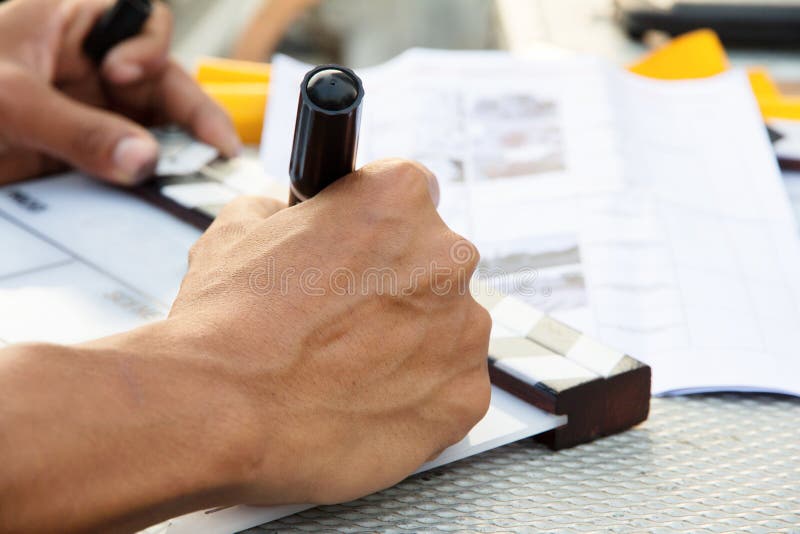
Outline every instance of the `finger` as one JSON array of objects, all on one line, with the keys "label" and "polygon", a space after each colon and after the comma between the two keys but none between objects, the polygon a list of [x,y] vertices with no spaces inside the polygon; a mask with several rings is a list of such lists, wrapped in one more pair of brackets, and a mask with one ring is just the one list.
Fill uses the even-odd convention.
[{"label": "finger", "polygon": [[83,42],[93,26],[108,8],[112,5],[114,0],[61,0],[58,4],[61,9],[63,24],[57,49],[58,55],[55,65],[54,79],[60,81],[58,83],[84,81],[93,73],[95,66],[83,51]]},{"label": "finger", "polygon": [[63,170],[64,166],[63,164],[54,159],[30,150],[10,150],[8,151],[0,151],[0,185],[8,184],[25,179],[54,173]]},{"label": "finger", "polygon": [[438,182],[434,174],[421,163],[397,158],[380,160],[367,164],[356,172],[331,186],[331,192],[336,190],[353,188],[358,189],[361,193],[377,200],[382,198],[390,203],[402,198],[414,198],[418,200],[430,200],[434,207],[438,205],[440,192]]},{"label": "finger", "polygon": [[230,119],[223,109],[213,101],[183,69],[171,60],[162,76],[156,95],[160,113],[168,120],[177,123],[194,133],[197,138],[216,147],[227,157],[233,157],[241,151],[241,143]]},{"label": "finger", "polygon": [[86,172],[121,185],[129,185],[140,182],[151,174],[158,156],[158,146],[154,138],[142,127],[120,116],[92,107],[69,98],[50,86],[32,77],[26,70],[7,70],[0,72],[0,86],[5,88],[0,94],[0,131],[5,130],[7,139],[11,137],[16,145],[43,153],[68,163]]},{"label": "finger", "polygon": [[137,82],[161,71],[167,64],[172,33],[172,17],[168,8],[162,2],[155,2],[153,6],[153,10],[140,34],[124,41],[112,49],[105,58],[101,68],[104,77],[112,83],[122,85]]},{"label": "finger", "polygon": [[286,204],[270,197],[250,196],[242,196],[232,201],[223,207],[215,219],[213,225],[259,221],[266,219],[283,209],[286,208]]}]

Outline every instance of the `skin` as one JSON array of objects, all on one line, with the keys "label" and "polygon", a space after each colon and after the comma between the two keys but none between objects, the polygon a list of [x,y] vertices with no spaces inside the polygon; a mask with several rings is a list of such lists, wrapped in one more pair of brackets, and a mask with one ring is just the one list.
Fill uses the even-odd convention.
[{"label": "skin", "polygon": [[240,144],[228,117],[168,55],[172,24],[169,10],[159,1],[141,33],[112,49],[98,69],[82,52],[81,44],[94,22],[112,2],[108,0],[13,0],[0,5],[0,104],[0,184],[56,171],[68,165],[120,185],[131,185],[147,177],[155,164],[158,146],[142,125],[176,122],[230,157],[238,152]]},{"label": "skin", "polygon": [[[196,509],[237,504],[331,503],[349,500],[394,484],[465,435],[488,409],[490,390],[486,358],[491,320],[465,287],[479,259],[476,248],[446,227],[434,209],[435,179],[424,167],[405,160],[375,162],[340,180],[309,201],[290,208],[264,198],[246,197],[229,204],[191,250],[188,271],[168,318],[133,331],[74,346],[27,344],[0,349],[0,459],[0,532],[130,531]],[[124,101],[147,112],[168,114],[209,141],[227,139],[225,123],[217,114],[171,62],[143,66],[141,81],[118,85],[109,79],[133,74],[111,59],[120,57],[137,64],[154,41],[134,40],[114,50],[100,69],[79,82],[66,51],[52,39],[78,44],[101,3],[14,0],[0,9],[0,132],[6,145],[1,176],[22,177],[40,172],[58,158],[110,180],[122,181],[112,157],[116,139],[148,135],[127,118],[78,103],[68,82],[103,89],[104,103]],[[169,93],[179,79],[186,101],[169,111],[165,101],[137,96]],[[24,91],[14,93],[26,120],[8,105],[6,85]],[[395,282],[382,285],[367,274],[386,268]],[[87,150],[74,150],[88,132],[108,132],[88,136]],[[164,39],[155,21],[153,40]]]}]

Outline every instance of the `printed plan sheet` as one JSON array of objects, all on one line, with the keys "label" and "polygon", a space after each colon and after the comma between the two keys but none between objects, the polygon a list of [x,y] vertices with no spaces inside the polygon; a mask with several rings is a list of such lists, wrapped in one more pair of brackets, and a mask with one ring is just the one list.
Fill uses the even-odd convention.
[{"label": "printed plan sheet", "polygon": [[[800,255],[796,226],[767,137],[744,73],[734,71],[706,80],[671,82],[648,80],[585,58],[551,61],[524,60],[497,52],[449,52],[412,50],[381,66],[360,70],[366,90],[359,156],[362,163],[381,157],[406,157],[422,161],[438,175],[442,188],[441,215],[450,226],[475,242],[483,255],[478,276],[653,366],[654,393],[729,390],[781,391],[800,395]],[[262,157],[270,174],[286,180],[299,84],[308,67],[280,55],[274,62]]]},{"label": "printed plan sheet", "polygon": [[735,71],[709,80],[665,83],[617,74],[612,80],[620,124],[620,150],[623,155],[626,186],[622,193],[595,199],[586,206],[587,225],[583,235],[584,265],[591,274],[589,286],[599,338],[641,357],[653,366],[654,391],[686,392],[724,390],[773,391],[800,394],[800,260],[795,218],[745,73]]},{"label": "printed plan sheet", "polygon": [[[166,316],[185,272],[188,250],[200,235],[197,230],[132,196],[76,174],[69,174],[0,188],[0,275],[0,345],[28,341],[75,343],[120,332]],[[464,439],[421,468],[427,470],[563,425],[566,418],[548,414],[494,387],[489,412]],[[151,532],[223,533],[245,529],[311,507],[300,505],[273,508],[237,507],[192,514],[152,527]]]},{"label": "printed plan sheet", "polygon": [[186,269],[187,250],[200,234],[197,230],[176,220],[171,216],[125,194],[76,174],[0,187],[0,246],[3,252],[0,262],[0,338],[6,343],[33,341],[73,343],[117,333],[166,316]]},{"label": "printed plan sheet", "polygon": [[[441,189],[440,214],[453,229],[475,241],[483,259],[478,273],[493,281],[499,291],[518,294],[533,305],[590,333],[592,324],[579,245],[580,211],[578,201],[584,194],[620,190],[622,177],[603,65],[590,59],[542,62],[524,62],[503,53],[412,50],[383,65],[358,71],[366,87],[358,156],[359,164],[385,157],[402,157],[421,161],[437,175]],[[309,67],[281,55],[273,59],[273,72],[262,153],[269,175],[286,180],[300,80]]]}]

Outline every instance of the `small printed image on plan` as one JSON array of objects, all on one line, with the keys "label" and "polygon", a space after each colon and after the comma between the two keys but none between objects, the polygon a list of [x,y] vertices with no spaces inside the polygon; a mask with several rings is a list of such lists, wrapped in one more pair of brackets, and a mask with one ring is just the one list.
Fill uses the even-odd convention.
[{"label": "small printed image on plan", "polygon": [[565,170],[565,161],[562,130],[560,125],[558,103],[554,100],[527,94],[506,94],[481,97],[473,102],[467,117],[469,140],[476,167],[476,179],[493,179],[534,175]]},{"label": "small printed image on plan", "polygon": [[[458,92],[428,88],[424,90],[401,87],[386,87],[383,92],[372,96],[371,104],[383,112],[367,116],[364,131],[370,142],[362,156],[369,160],[390,156],[401,156],[422,162],[434,172],[441,182],[484,182],[497,179],[550,175],[567,170],[559,103],[551,97],[521,93],[488,94],[470,98]],[[415,91],[417,98],[414,106],[401,109],[388,103],[400,100],[410,91]]]},{"label": "small printed image on plan", "polygon": [[586,287],[581,263],[579,246],[574,236],[559,236],[555,238],[532,238],[481,249],[482,257],[477,272],[477,276],[487,281],[490,286],[500,292],[517,295],[530,304],[547,313],[565,310],[570,310],[587,306]]}]

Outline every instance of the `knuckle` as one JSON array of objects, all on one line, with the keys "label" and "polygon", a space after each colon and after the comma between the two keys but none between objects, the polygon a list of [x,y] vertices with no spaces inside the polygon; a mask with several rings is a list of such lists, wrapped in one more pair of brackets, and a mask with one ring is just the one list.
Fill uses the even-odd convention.
[{"label": "knuckle", "polygon": [[450,232],[448,236],[449,250],[449,260],[453,263],[464,268],[470,273],[474,272],[480,261],[480,254],[477,248],[472,242],[460,235],[454,232]]},{"label": "knuckle", "polygon": [[479,421],[484,417],[488,410],[491,400],[491,385],[489,377],[484,364],[484,371],[480,373],[475,385],[471,398],[472,402],[470,408],[471,413],[469,415],[471,420],[470,429]]},{"label": "knuckle", "polygon": [[452,424],[447,436],[448,445],[460,441],[485,415],[488,410],[491,399],[491,386],[487,372],[476,372],[466,384],[467,390],[461,397],[459,409],[452,413]]},{"label": "knuckle", "polygon": [[488,340],[490,335],[493,322],[490,313],[482,306],[476,302],[474,303],[475,311],[475,317],[472,322],[473,323],[472,327],[475,334],[478,339],[483,339]]},{"label": "knuckle", "polygon": [[461,319],[452,326],[458,333],[458,343],[457,358],[464,370],[470,372],[477,368],[483,368],[486,362],[492,326],[492,319],[488,311],[475,301],[469,294],[465,298],[457,300]]},{"label": "knuckle", "polygon": [[421,177],[423,178],[431,172],[422,164],[416,161],[407,159],[398,158],[396,159],[390,160],[393,166],[398,173],[416,177]]},{"label": "knuckle", "polygon": [[486,365],[486,361],[488,353],[492,321],[487,311],[477,304],[473,304],[472,308],[461,325],[462,334],[460,346],[461,346],[460,355],[464,365],[470,372],[476,369],[483,369]]},{"label": "knuckle", "polygon": [[388,173],[390,182],[397,193],[404,195],[407,199],[415,201],[428,200],[430,197],[429,186],[432,174],[426,167],[419,163],[414,161],[402,159],[396,159],[388,162],[390,172]]}]

